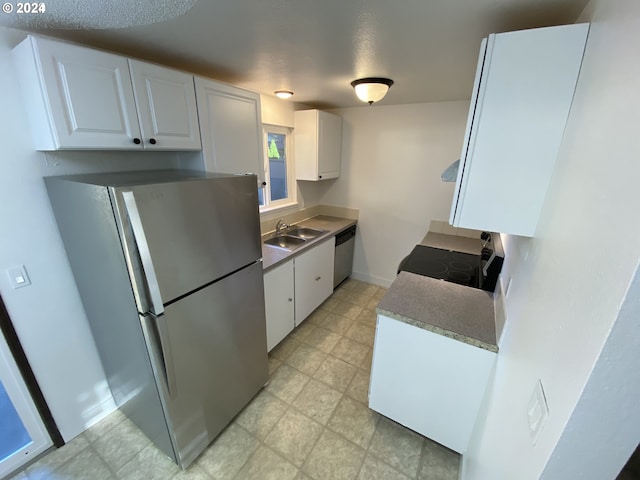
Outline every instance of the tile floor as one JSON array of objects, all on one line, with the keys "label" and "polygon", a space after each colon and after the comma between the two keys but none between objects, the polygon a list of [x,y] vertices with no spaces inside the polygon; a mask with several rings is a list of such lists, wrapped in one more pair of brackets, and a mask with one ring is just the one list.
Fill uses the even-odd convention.
[{"label": "tile floor", "polygon": [[270,380],[268,384],[187,471],[182,471],[155,448],[130,421],[117,411],[61,448],[52,452],[13,477],[17,480],[63,479],[120,480],[144,479],[149,480],[238,480],[242,479],[277,480],[381,479],[458,480],[459,455],[381,416],[366,406],[376,318],[375,307],[384,293],[383,288],[348,279],[329,299],[272,351],[269,357]]}]

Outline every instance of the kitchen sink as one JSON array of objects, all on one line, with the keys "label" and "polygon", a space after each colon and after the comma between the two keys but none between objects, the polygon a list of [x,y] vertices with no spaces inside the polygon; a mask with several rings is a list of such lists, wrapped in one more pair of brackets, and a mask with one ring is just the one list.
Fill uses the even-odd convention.
[{"label": "kitchen sink", "polygon": [[307,227],[295,227],[288,230],[286,234],[304,239],[312,239],[322,235],[326,231]]},{"label": "kitchen sink", "polygon": [[291,251],[305,243],[305,239],[296,236],[292,236],[288,234],[282,234],[269,238],[263,242],[266,244],[278,248]]}]

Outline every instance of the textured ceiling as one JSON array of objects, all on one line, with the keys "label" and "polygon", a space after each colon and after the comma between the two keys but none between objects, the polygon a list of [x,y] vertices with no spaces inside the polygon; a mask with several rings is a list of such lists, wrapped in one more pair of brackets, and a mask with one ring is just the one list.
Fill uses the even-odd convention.
[{"label": "textured ceiling", "polygon": [[0,25],[26,29],[60,29],[73,30],[96,29],[119,29],[133,26],[146,25],[167,21],[185,13],[196,4],[199,0],[138,0],[134,2],[117,0],[96,1],[92,0],[54,0],[54,2],[39,1],[35,2],[22,2],[23,8],[19,10],[18,3],[7,2],[3,3],[3,11],[5,15],[0,16]]},{"label": "textured ceiling", "polygon": [[[396,82],[380,105],[469,99],[481,39],[491,33],[575,22],[588,0],[356,0],[160,0],[103,2],[110,14],[100,13],[91,6],[100,2],[83,0],[57,0],[47,2],[47,12],[27,25],[14,14],[1,16],[0,23],[78,42],[198,73],[264,93],[282,89],[295,91],[294,101],[321,108],[360,106],[349,83],[354,79],[367,76],[390,77]],[[78,9],[94,9],[82,28],[83,16],[67,8],[69,4]],[[149,13],[135,12],[146,9],[156,9]],[[65,5],[64,13],[57,5]]]}]

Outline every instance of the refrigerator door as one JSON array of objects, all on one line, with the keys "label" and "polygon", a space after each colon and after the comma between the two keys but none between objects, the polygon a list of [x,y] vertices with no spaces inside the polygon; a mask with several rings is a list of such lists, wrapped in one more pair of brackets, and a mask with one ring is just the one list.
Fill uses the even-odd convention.
[{"label": "refrigerator door", "polygon": [[254,177],[247,176],[198,179],[179,182],[110,188],[115,204],[123,239],[123,245],[140,313],[150,311],[158,314],[162,313],[162,306],[190,292],[256,261],[261,257],[260,232],[257,193]]},{"label": "refrigerator door", "polygon": [[179,463],[184,468],[191,463],[253,397],[267,380],[267,358],[262,263],[256,263],[218,281],[167,306],[163,315],[152,317],[147,323],[153,332],[147,332],[154,372],[159,386]]}]

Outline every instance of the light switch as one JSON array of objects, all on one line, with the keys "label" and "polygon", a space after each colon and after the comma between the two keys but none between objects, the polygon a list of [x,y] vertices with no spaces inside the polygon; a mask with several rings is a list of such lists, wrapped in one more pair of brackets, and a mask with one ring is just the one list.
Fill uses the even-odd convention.
[{"label": "light switch", "polygon": [[527,411],[530,434],[532,442],[532,445],[535,445],[539,436],[548,417],[549,413],[548,405],[541,380],[538,380],[535,387],[532,395],[530,399]]},{"label": "light switch", "polygon": [[15,290],[32,284],[31,283],[27,273],[24,265],[10,268],[7,271],[12,285]]}]

